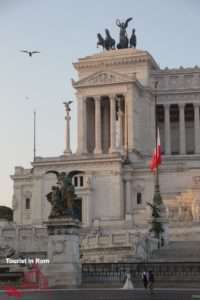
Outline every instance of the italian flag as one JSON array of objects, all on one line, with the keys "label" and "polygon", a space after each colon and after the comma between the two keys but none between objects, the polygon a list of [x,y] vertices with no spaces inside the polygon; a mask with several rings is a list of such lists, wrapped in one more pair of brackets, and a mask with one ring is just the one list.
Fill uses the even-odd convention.
[{"label": "italian flag", "polygon": [[156,146],[153,152],[152,158],[150,163],[150,167],[151,171],[155,172],[158,167],[161,163],[161,149],[160,138],[159,129],[157,129],[157,141]]}]

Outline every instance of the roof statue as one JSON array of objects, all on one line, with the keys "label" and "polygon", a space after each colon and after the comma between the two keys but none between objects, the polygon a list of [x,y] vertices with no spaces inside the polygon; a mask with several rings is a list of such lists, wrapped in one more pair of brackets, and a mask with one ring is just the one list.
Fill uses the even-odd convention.
[{"label": "roof statue", "polygon": [[[132,17],[129,17],[125,22],[121,22],[118,18],[116,21],[116,25],[120,28],[119,38],[119,42],[117,45],[117,49],[134,48],[136,48],[136,43],[137,41],[135,33],[135,29],[132,29],[132,34],[129,40],[127,32],[126,30],[130,21],[132,20]],[[100,46],[102,46],[103,50],[111,50],[115,49],[115,40],[111,37],[110,32],[108,29],[105,29],[105,32],[106,36],[104,39],[100,33],[97,34],[98,41],[97,42],[97,47]]]},{"label": "roof statue", "polygon": [[112,38],[108,29],[105,29],[105,33],[106,35],[105,40],[99,32],[97,35],[98,40],[97,44],[97,48],[99,45],[103,47],[103,49],[109,50],[114,49],[115,49],[115,40]]},{"label": "roof statue", "polygon": [[84,172],[80,171],[72,171],[68,174],[64,172],[59,172],[52,170],[46,172],[46,174],[55,174],[57,178],[57,185],[53,186],[51,192],[50,192],[46,195],[47,199],[50,203],[52,206],[51,212],[49,216],[50,220],[52,218],[75,217],[74,218],[76,217],[75,208],[75,201],[78,199],[76,193],[75,195],[75,190],[72,181],[73,176],[77,175]]}]

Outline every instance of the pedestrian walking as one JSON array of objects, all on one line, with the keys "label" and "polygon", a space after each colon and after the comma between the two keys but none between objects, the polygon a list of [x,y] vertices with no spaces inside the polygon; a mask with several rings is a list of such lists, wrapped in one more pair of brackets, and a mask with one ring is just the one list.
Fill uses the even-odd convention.
[{"label": "pedestrian walking", "polygon": [[148,283],[149,281],[148,286],[149,290],[152,295],[154,291],[154,286],[155,278],[152,270],[151,269],[148,273]]},{"label": "pedestrian walking", "polygon": [[148,285],[148,274],[145,270],[142,274],[142,279],[144,288],[147,289]]}]

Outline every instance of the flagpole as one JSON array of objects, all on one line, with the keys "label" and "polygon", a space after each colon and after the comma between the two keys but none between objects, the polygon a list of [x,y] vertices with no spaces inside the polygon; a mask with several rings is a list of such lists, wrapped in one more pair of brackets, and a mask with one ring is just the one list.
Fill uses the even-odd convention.
[{"label": "flagpole", "polygon": [[[157,154],[158,148],[158,129],[157,112],[157,93],[158,81],[155,81],[155,86],[154,84],[155,90],[155,105],[154,103],[155,107],[155,132],[156,148],[156,158],[158,154],[158,152]],[[158,193],[159,191],[159,165],[158,165],[155,172],[155,189]]]},{"label": "flagpole", "polygon": [[[160,193],[159,178],[159,164],[157,164],[155,171],[155,176],[154,191],[153,202],[153,206],[156,211],[156,212],[160,217],[159,218],[152,214],[153,218],[154,228],[155,237],[159,240],[158,245],[158,247],[160,247],[160,243],[161,235],[163,232],[163,227],[162,223],[160,219],[161,215],[160,215],[161,211],[162,210],[160,210],[163,204],[162,201],[162,197]],[[156,149],[156,160],[160,153],[157,152],[161,150],[159,149],[158,148],[158,129],[157,110],[157,91],[158,83],[156,80],[155,85],[155,129]]]},{"label": "flagpole", "polygon": [[36,155],[36,110],[34,110],[34,125],[33,132],[34,130],[33,134],[34,136],[33,145],[33,161],[35,161]]}]

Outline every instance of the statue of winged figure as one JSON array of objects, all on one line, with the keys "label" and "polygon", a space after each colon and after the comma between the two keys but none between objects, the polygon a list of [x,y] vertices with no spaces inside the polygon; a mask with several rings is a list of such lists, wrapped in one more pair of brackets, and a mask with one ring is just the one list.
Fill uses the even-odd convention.
[{"label": "statue of winged figure", "polygon": [[133,18],[131,17],[129,18],[124,22],[122,22],[118,19],[116,20],[116,24],[120,29],[119,42],[117,46],[118,49],[128,48],[129,42],[128,36],[126,30],[128,26],[128,24]]},{"label": "statue of winged figure", "polygon": [[46,172],[46,174],[55,174],[57,178],[57,184],[56,186],[52,186],[52,190],[46,195],[47,199],[50,203],[52,206],[51,212],[49,216],[49,218],[56,218],[65,217],[69,216],[74,217],[74,201],[78,199],[77,195],[75,194],[75,190],[72,181],[73,176],[83,173],[82,171],[77,171],[79,170],[72,171],[67,174],[66,172],[60,172],[60,173],[54,170],[51,170]]},{"label": "statue of winged figure", "polygon": [[74,102],[72,101],[66,101],[68,102],[63,102],[63,103],[65,107],[66,111],[70,112],[71,111],[70,104]]}]

